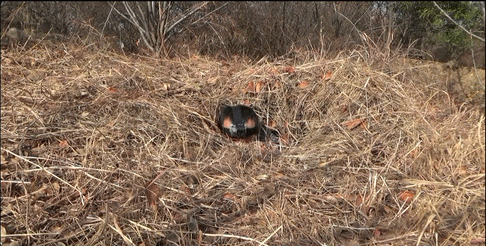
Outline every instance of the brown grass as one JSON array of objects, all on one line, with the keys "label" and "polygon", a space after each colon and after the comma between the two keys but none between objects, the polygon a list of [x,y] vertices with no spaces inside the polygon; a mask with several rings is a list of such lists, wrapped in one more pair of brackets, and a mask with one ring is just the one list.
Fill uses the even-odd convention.
[{"label": "brown grass", "polygon": [[[2,96],[1,100],[2,148],[1,186],[2,190],[2,244],[19,243],[23,245],[52,245],[56,243],[87,245],[467,245],[484,242],[485,224],[485,133],[484,110],[480,105],[484,97],[484,70],[473,70],[476,79],[451,87],[451,74],[436,63],[415,61],[363,49],[340,54],[330,59],[301,52],[292,59],[270,62],[264,59],[253,63],[242,58],[225,61],[194,55],[170,59],[120,55],[69,43],[61,43],[51,47],[40,45],[24,50],[12,49],[2,50]],[[233,141],[222,135],[217,129],[213,120],[219,103],[241,103],[250,102],[266,124],[274,125],[281,135],[281,144]],[[260,86],[259,92],[247,92],[249,81]]]}]

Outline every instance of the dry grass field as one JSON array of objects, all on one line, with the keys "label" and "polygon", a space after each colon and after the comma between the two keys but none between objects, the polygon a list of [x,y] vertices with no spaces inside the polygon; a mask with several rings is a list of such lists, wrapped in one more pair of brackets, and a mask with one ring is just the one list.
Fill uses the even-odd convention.
[{"label": "dry grass field", "polygon": [[[405,59],[401,54],[387,54],[365,48],[327,57],[319,54],[295,51],[286,59],[253,61],[240,57],[225,61],[194,54],[162,59],[143,56],[125,55],[67,42],[48,45],[41,43],[25,49],[13,48],[1,50],[1,245],[485,245],[485,163],[484,70],[467,69],[451,70],[439,63]],[[221,134],[214,122],[216,111],[221,103],[252,105],[264,124],[279,130],[279,142],[235,141]]]}]

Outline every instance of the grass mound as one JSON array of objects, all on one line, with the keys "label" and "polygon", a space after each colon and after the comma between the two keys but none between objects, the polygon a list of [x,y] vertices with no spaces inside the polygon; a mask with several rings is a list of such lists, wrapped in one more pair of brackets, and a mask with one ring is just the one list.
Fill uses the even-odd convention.
[{"label": "grass mound", "polygon": [[[2,243],[13,245],[50,245],[56,243],[86,245],[356,245],[464,245],[484,242],[485,224],[485,171],[484,70],[451,71],[437,63],[411,60],[398,56],[379,56],[359,49],[330,59],[297,52],[293,59],[251,62],[241,58],[225,61],[194,55],[186,58],[158,59],[140,56],[126,56],[67,43],[47,48],[41,45],[25,50],[2,50],[1,135]],[[280,143],[234,141],[222,135],[213,121],[220,103],[244,103],[252,105],[265,124],[280,131]],[[463,78],[465,74],[471,77],[468,84]]]}]

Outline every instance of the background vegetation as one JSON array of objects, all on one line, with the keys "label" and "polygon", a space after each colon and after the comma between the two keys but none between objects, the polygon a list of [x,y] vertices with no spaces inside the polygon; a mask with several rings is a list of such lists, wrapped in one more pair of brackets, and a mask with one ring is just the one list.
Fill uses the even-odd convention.
[{"label": "background vegetation", "polygon": [[[485,141],[484,2],[2,2],[1,115],[1,243],[7,245],[380,245],[485,245]],[[223,103],[252,105],[264,124],[280,133],[277,141],[236,141],[221,134],[214,121],[218,107]]]}]

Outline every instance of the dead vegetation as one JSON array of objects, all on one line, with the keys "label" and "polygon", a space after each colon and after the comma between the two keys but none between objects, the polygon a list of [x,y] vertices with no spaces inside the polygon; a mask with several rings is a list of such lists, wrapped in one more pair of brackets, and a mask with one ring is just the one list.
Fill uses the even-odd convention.
[{"label": "dead vegetation", "polygon": [[[1,240],[4,245],[355,245],[484,245],[485,225],[484,70],[472,70],[472,80],[450,86],[454,79],[437,63],[415,61],[362,49],[328,58],[303,52],[295,52],[293,59],[251,62],[242,57],[224,61],[195,54],[169,59],[121,55],[70,43],[46,47],[40,43],[32,48],[2,50],[2,93],[1,102],[2,146],[1,187],[2,191]],[[219,104],[224,103],[251,103],[264,123],[279,130],[281,144],[233,141],[220,134],[214,123],[214,115]]]}]

